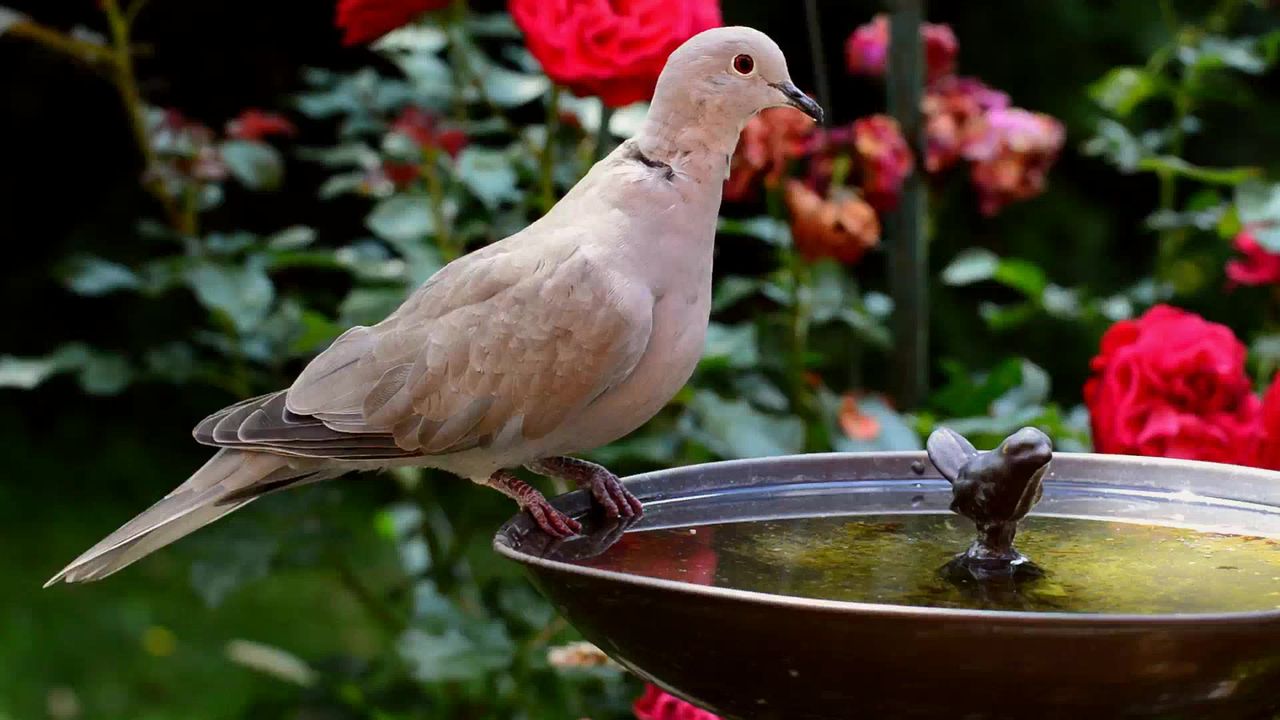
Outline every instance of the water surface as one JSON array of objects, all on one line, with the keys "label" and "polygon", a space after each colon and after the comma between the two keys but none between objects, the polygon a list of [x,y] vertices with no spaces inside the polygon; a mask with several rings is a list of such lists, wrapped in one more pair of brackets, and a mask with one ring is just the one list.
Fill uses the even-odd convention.
[{"label": "water surface", "polygon": [[1280,609],[1280,540],[1092,519],[1033,516],[1023,521],[1016,546],[1046,571],[1046,576],[1028,584],[998,586],[957,585],[943,578],[938,570],[974,539],[973,524],[953,514],[929,513],[810,518],[741,522],[628,533],[602,554],[578,563],[588,566],[697,584],[811,598],[929,607],[1106,613],[1207,613]]}]

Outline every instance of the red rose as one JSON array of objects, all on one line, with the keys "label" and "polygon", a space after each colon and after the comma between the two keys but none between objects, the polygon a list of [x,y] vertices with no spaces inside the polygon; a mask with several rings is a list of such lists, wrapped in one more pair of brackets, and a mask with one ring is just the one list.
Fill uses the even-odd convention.
[{"label": "red rose", "polygon": [[1137,319],[1118,322],[1103,335],[1099,355],[1090,363],[1095,375],[1085,384],[1084,396],[1092,421],[1095,447],[1098,452],[1181,458],[1254,465],[1261,432],[1260,419],[1261,405],[1244,370],[1246,350],[1230,329],[1179,309],[1159,304]]},{"label": "red rose", "polygon": [[[443,150],[453,158],[468,144],[468,138],[463,131],[455,129],[440,130],[437,116],[415,107],[406,107],[391,125],[391,131],[401,134],[411,139],[420,149],[435,148]],[[421,170],[421,163],[384,160],[380,174],[397,187],[403,187],[410,184],[419,177]]]},{"label": "red rose", "polygon": [[618,107],[651,98],[659,75],[670,53],[695,34],[722,24],[718,0],[530,0],[510,0],[509,9],[514,20],[524,33],[528,49],[538,59],[547,75],[579,96],[599,96],[608,107]]},{"label": "red rose", "polygon": [[[868,23],[855,29],[846,42],[846,59],[848,70],[854,74],[881,76],[885,73],[890,32],[888,16],[884,14],[878,14]],[[926,81],[931,81],[954,72],[958,53],[958,42],[951,28],[944,24],[922,23],[921,32],[925,47]]]},{"label": "red rose", "polygon": [[1279,374],[1272,382],[1262,399],[1261,420],[1263,440],[1260,444],[1255,461],[1251,464],[1261,467],[1274,470],[1280,470],[1280,380]]},{"label": "red rose", "polygon": [[1226,263],[1225,271],[1229,281],[1229,287],[1242,285],[1247,286],[1267,285],[1280,283],[1280,253],[1271,252],[1258,243],[1251,228],[1247,227],[1236,235],[1233,242],[1235,249],[1243,255]]},{"label": "red rose", "polygon": [[902,185],[912,169],[913,163],[912,153],[895,120],[885,115],[874,115],[855,121],[854,126],[854,145],[862,173],[862,187],[867,201],[879,211],[890,211],[896,208]]},{"label": "red rose", "polygon": [[291,136],[296,134],[296,128],[289,120],[280,114],[267,112],[252,108],[242,111],[240,115],[226,124],[225,132],[228,137],[242,140],[259,141],[270,136]]},{"label": "red rose", "polygon": [[719,716],[699,708],[685,701],[668,694],[652,684],[646,684],[645,694],[632,705],[637,720],[720,720]]},{"label": "red rose", "polygon": [[349,46],[371,42],[400,27],[407,25],[425,12],[441,9],[449,5],[449,0],[338,0],[335,25],[344,32],[343,43]]}]

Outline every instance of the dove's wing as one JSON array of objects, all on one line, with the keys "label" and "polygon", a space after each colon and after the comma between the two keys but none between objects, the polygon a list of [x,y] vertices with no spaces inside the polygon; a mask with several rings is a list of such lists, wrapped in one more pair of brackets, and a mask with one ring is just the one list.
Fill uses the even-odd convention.
[{"label": "dove's wing", "polygon": [[196,438],[214,445],[255,448],[307,456],[364,459],[447,453],[540,438],[630,374],[647,346],[652,325],[653,298],[647,288],[625,280],[597,262],[576,243],[507,242],[492,246],[450,264],[410,297],[391,317],[375,326],[352,328],[308,365],[288,391],[251,400],[214,415],[197,427]]}]

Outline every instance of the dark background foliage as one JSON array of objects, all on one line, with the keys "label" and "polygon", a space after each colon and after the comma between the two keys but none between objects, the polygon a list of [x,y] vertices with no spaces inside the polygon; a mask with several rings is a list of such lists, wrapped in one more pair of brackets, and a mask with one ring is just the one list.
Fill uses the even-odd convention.
[{"label": "dark background foliage", "polygon": [[[225,663],[219,650],[229,638],[249,637],[322,661],[336,676],[358,678],[363,670],[343,658],[380,643],[379,631],[328,570],[285,572],[206,608],[186,581],[189,553],[163,555],[104,585],[40,592],[39,584],[79,551],[177,483],[207,456],[186,433],[207,412],[235,398],[204,385],[140,384],[115,397],[86,396],[68,376],[30,392],[0,391],[0,453],[6,468],[0,487],[0,718],[69,717],[65,688],[74,688],[84,717],[276,717],[299,702],[293,688]],[[1092,0],[999,1],[980,3],[935,2],[928,17],[952,25],[961,42],[960,70],[1009,93],[1017,105],[1055,115],[1068,127],[1068,145],[1052,173],[1049,193],[984,220],[962,178],[952,177],[934,216],[933,265],[938,272],[961,250],[976,245],[1041,264],[1058,285],[1086,287],[1098,296],[1120,290],[1150,271],[1155,239],[1141,224],[1156,203],[1156,184],[1149,175],[1126,175],[1078,150],[1099,117],[1084,89],[1115,65],[1140,65],[1169,34],[1158,3]],[[134,347],[198,323],[204,312],[192,298],[175,293],[143,310],[121,297],[87,298],[68,293],[55,279],[63,259],[82,250],[124,259],[137,254],[135,220],[156,210],[136,180],[141,167],[119,100],[101,78],[63,56],[26,42],[0,37],[0,237],[8,254],[0,269],[5,354],[38,355],[73,337],[107,349]],[[381,61],[367,50],[340,48],[329,2],[177,2],[153,0],[135,32],[152,49],[138,71],[150,100],[216,127],[247,106],[286,110],[304,67],[351,69]],[[1026,356],[1049,372],[1056,401],[1076,404],[1099,328],[1045,318],[994,337],[975,311],[980,300],[1014,300],[993,289],[936,285],[932,336],[936,355],[972,369],[989,368],[1007,356]],[[266,233],[299,221],[317,228],[321,245],[360,235],[364,200],[314,201],[324,169],[286,155],[288,180],[281,191],[263,196],[234,190],[208,220]],[[1201,114],[1208,131],[1190,139],[1184,157],[1208,165],[1258,164],[1279,156],[1280,92],[1273,76],[1225,90],[1241,98]],[[843,72],[843,40],[878,9],[878,3],[821,0],[823,41],[832,87],[830,114],[839,123],[884,108],[881,84]],[[315,502],[352,534],[346,558],[375,568],[388,560],[362,520],[395,495],[389,482],[368,480],[316,492]],[[725,22],[767,28],[788,53],[798,85],[812,87],[809,47],[799,3],[724,1]],[[439,502],[486,534],[511,512],[511,506],[460,484],[438,490]],[[1236,328],[1259,324],[1256,295],[1206,292],[1186,304]],[[93,2],[9,1],[10,5],[58,28],[97,21]],[[717,273],[734,272],[762,261],[730,237],[719,245]],[[299,118],[299,145],[324,145],[334,132],[327,123]],[[864,287],[884,289],[884,254],[875,254],[855,271]],[[345,290],[345,276],[298,273],[281,281]],[[314,691],[297,717],[332,717],[322,693]],[[886,387],[886,367],[866,367],[861,382],[872,389]],[[1270,26],[1262,11],[1249,7],[1241,31]],[[1210,2],[1175,2],[1178,12],[1192,17],[1208,11]],[[1205,250],[1220,266],[1230,249],[1222,242]]]}]

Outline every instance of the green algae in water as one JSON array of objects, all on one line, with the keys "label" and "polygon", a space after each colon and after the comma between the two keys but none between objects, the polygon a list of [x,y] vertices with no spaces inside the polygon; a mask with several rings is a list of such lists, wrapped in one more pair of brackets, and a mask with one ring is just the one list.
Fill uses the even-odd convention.
[{"label": "green algae in water", "polygon": [[585,565],[700,584],[808,598],[928,607],[1123,614],[1209,613],[1280,609],[1280,541],[1268,538],[1203,532],[1179,528],[1074,518],[1031,516],[1021,522],[1016,547],[1046,571],[1045,577],[1016,586],[958,586],[939,575],[939,569],[973,540],[975,530],[970,522],[951,514],[897,514],[868,516],[784,519],[632,533]]}]

